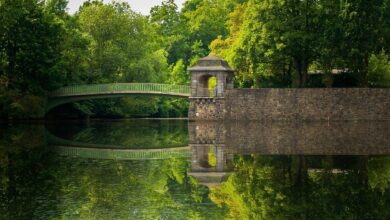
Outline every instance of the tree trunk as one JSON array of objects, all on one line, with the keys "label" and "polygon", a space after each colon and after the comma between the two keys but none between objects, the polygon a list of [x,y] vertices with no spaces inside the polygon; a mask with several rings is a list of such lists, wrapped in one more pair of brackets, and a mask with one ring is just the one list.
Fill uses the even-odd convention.
[{"label": "tree trunk", "polygon": [[307,60],[302,60],[298,58],[294,58],[294,62],[297,76],[295,77],[294,78],[293,87],[297,87],[302,88],[306,86],[307,74],[307,69],[308,63],[307,65]]}]

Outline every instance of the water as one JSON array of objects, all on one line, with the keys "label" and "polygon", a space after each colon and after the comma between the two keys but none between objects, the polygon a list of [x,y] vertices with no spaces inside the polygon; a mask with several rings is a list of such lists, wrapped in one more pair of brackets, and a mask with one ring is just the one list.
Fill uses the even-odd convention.
[{"label": "water", "polygon": [[390,219],[390,123],[383,122],[335,123],[189,123],[183,120],[172,121],[164,120],[129,120],[119,121],[67,122],[40,124],[17,124],[0,126],[0,219],[294,219]]}]

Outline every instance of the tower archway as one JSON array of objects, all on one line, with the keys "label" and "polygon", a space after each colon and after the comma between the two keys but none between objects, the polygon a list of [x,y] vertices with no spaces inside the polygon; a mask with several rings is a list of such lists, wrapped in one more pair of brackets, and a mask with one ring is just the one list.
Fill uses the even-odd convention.
[{"label": "tower archway", "polygon": [[[208,57],[202,58],[198,61],[196,65],[188,69],[191,74],[191,97],[223,97],[225,90],[233,87],[234,70],[230,68],[230,67],[226,61],[213,55],[209,55]],[[215,88],[211,84],[211,78],[215,83]]]}]

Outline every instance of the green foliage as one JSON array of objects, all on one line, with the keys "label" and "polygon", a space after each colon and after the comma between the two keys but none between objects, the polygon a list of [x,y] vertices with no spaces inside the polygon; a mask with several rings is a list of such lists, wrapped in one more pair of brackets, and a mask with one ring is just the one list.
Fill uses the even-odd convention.
[{"label": "green foliage", "polygon": [[[31,125],[6,128],[0,127],[0,219],[7,219],[173,219],[186,219],[190,215],[203,219],[209,218],[216,219],[222,219],[226,211],[215,206],[208,197],[208,190],[196,184],[186,173],[190,165],[188,160],[182,159],[131,161],[84,159],[75,157],[64,157],[53,153],[53,148],[46,147],[44,126]],[[165,145],[170,141],[181,141],[180,138],[187,138],[186,134],[182,135],[186,127],[185,121],[178,126],[166,122],[152,123],[145,122],[148,126],[137,123],[123,123],[115,124],[103,123],[106,127],[96,126],[98,132],[94,133],[94,126],[90,127],[90,132],[100,137],[99,141],[118,141],[122,142],[130,141],[134,145],[140,147],[155,141],[159,144]],[[107,134],[108,140],[104,139],[99,132]],[[129,134],[138,135],[138,138],[128,137]],[[58,130],[63,126],[52,125]],[[69,126],[64,132],[70,132]],[[141,135],[147,130],[146,136]],[[179,136],[168,136],[174,134]]]},{"label": "green foliage", "polygon": [[376,189],[382,191],[380,192],[384,193],[388,190],[390,181],[390,158],[388,157],[377,157],[375,158],[371,158],[369,161],[369,171],[368,173],[369,185],[372,189]]},{"label": "green foliage", "polygon": [[334,77],[330,73],[332,69],[344,69],[353,74],[357,80],[359,86],[367,86],[368,63],[370,54],[377,54],[382,47],[388,49],[389,34],[386,27],[388,14],[388,3],[379,0],[369,4],[364,1],[314,1],[310,0],[300,1],[283,0],[279,1],[250,0],[235,7],[228,19],[229,33],[227,37],[220,36],[210,44],[213,53],[225,58],[238,70],[237,79],[241,87],[305,87],[310,85],[308,73],[308,69],[314,63],[318,63],[318,70],[324,72],[323,79],[324,86],[332,86]]},{"label": "green foliage", "polygon": [[160,102],[158,112],[154,116],[158,117],[171,118],[179,117],[182,118],[186,118],[188,115],[188,108],[189,104],[188,100],[182,99],[162,98],[160,98]]},{"label": "green foliage", "polygon": [[[161,38],[155,29],[154,25],[149,23],[145,17],[134,12],[130,8],[127,4],[114,3],[110,5],[106,5],[99,3],[90,3],[83,6],[77,16],[78,25],[81,31],[86,34],[85,38],[89,39],[88,52],[87,56],[88,60],[83,81],[89,83],[135,82],[163,82],[167,80],[168,73],[167,54],[163,48],[162,50]],[[159,111],[160,98],[137,97],[135,98],[126,98],[119,100],[101,100],[86,103],[93,103],[91,110],[88,114],[100,117],[145,117],[156,115]]]},{"label": "green foliage", "polygon": [[[81,31],[87,34],[87,38],[92,39],[88,49],[90,62],[87,72],[90,82],[115,82],[125,80],[128,82],[133,82],[141,80],[148,82],[152,80],[154,75],[159,74],[153,71],[154,66],[150,65],[146,66],[145,63],[149,60],[157,57],[161,59],[161,55],[155,55],[152,35],[148,32],[153,30],[147,26],[147,20],[142,16],[135,13],[130,10],[125,11],[119,10],[112,5],[90,5],[82,8],[78,15],[78,21]],[[137,47],[142,44],[144,47]]]},{"label": "green foliage", "polygon": [[148,116],[156,114],[158,110],[158,98],[144,97],[137,97],[131,98],[133,97],[129,98],[124,98],[121,102],[118,108],[117,112],[118,116],[133,117],[148,117]]},{"label": "green foliage", "polygon": [[226,11],[222,4],[221,5],[222,1],[213,0],[213,1],[205,1],[192,0],[185,3],[182,13],[187,24],[189,29],[189,38],[193,45],[198,45],[192,48],[194,53],[200,56],[207,56],[208,46],[211,42],[215,38],[220,35],[226,36],[227,30],[225,25],[226,17]]},{"label": "green foliage", "polygon": [[[364,156],[354,158],[356,162],[351,161],[347,165],[344,158],[342,165],[349,167],[339,170],[332,161],[337,157],[289,156],[256,156],[240,156],[235,162],[235,172],[221,186],[211,190],[211,199],[220,206],[228,206],[230,219],[362,219],[387,219],[390,214],[386,209],[390,203],[388,199],[389,193],[388,184],[389,180],[388,163],[388,157],[374,157],[368,159]],[[367,179],[370,186],[367,188]]]},{"label": "green foliage", "polygon": [[[0,56],[0,96],[2,97],[0,115],[4,117],[28,118],[41,116],[45,105],[46,94],[50,91],[61,86],[90,83],[139,82],[167,82],[169,67],[167,61],[168,53],[164,50],[162,37],[156,31],[155,25],[149,22],[147,18],[132,11],[127,3],[120,3],[104,4],[100,1],[87,1],[73,17],[64,12],[68,1],[62,0],[49,0],[44,4],[34,0],[26,1],[22,0],[12,1],[3,0],[0,6],[2,13]],[[73,105],[87,115],[125,117],[154,115],[159,112],[159,104],[164,103],[159,99],[137,98],[133,99],[92,101],[87,104],[78,103]]]},{"label": "green foliage", "polygon": [[182,18],[179,13],[177,5],[175,4],[173,0],[168,0],[161,3],[161,5],[155,6],[151,9],[149,19],[152,24],[156,27],[161,38],[162,43],[165,49],[168,53],[168,63],[171,64],[175,63],[181,59],[185,58],[189,46],[187,42],[186,43],[187,28],[186,28]]},{"label": "green foliage", "polygon": [[376,55],[375,54],[371,55],[370,60],[369,58],[368,73],[368,82],[370,87],[390,87],[390,60],[388,55],[383,51],[380,54]]},{"label": "green foliage", "polygon": [[215,152],[215,147],[213,146],[212,145],[209,149],[208,156],[208,160],[207,160],[209,165],[212,167],[215,167],[217,164],[217,158]]},{"label": "green foliage", "polygon": [[[335,0],[269,0],[187,0],[180,11],[173,0],[166,0],[151,9],[149,17],[133,12],[127,3],[114,1],[108,4],[100,0],[87,0],[73,16],[65,12],[68,0],[0,0],[0,97],[0,117],[26,118],[35,116],[42,112],[47,93],[59,87],[80,84],[127,82],[153,82],[179,84],[189,84],[189,76],[186,69],[202,57],[212,53],[226,59],[236,70],[236,86],[241,87],[351,87],[356,86],[389,87],[388,71],[390,32],[390,0],[377,0],[368,3],[362,0],[345,1]],[[162,99],[137,99],[103,100],[74,104],[76,108],[88,115],[124,117],[155,116],[161,117],[185,115],[188,102],[181,100]],[[336,75],[331,72],[336,69],[347,73]],[[310,71],[324,73],[311,76]],[[31,101],[33,108],[28,107]]]},{"label": "green foliage", "polygon": [[1,75],[5,75],[9,78],[10,84],[10,89],[21,89],[22,94],[31,93],[41,95],[44,91],[52,88],[51,81],[55,76],[56,72],[52,68],[60,58],[59,53],[61,48],[57,42],[61,42],[61,36],[63,32],[63,27],[61,22],[55,18],[57,17],[50,13],[45,13],[44,9],[38,1],[31,0],[29,1],[18,0],[16,1],[6,1],[1,6],[1,18],[2,22],[0,42],[3,61],[5,65],[2,69]]},{"label": "green foliage", "polygon": [[[63,23],[58,19],[54,11],[49,10],[45,10],[45,6],[39,1],[33,0],[3,0],[0,4],[0,18],[1,22],[0,27],[0,77],[2,80],[0,91],[1,100],[0,109],[2,117],[16,117],[27,118],[39,115],[38,112],[42,112],[44,108],[45,93],[49,90],[55,88],[58,73],[55,66],[60,60],[61,47],[59,42],[62,42],[62,35],[64,31]],[[61,9],[57,8],[56,13]],[[51,6],[56,6],[53,2]]]}]

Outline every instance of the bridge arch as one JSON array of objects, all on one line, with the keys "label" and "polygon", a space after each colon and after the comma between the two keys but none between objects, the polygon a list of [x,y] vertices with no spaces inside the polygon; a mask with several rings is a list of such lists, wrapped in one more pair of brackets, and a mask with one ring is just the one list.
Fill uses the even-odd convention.
[{"label": "bridge arch", "polygon": [[107,98],[122,97],[130,95],[144,95],[182,97],[187,98],[190,96],[190,87],[183,85],[160,84],[148,83],[114,83],[112,84],[102,84],[80,85],[70,86],[61,88],[49,94],[49,97],[47,105],[45,114],[55,107],[68,103],[79,101],[94,99],[100,99]]}]

